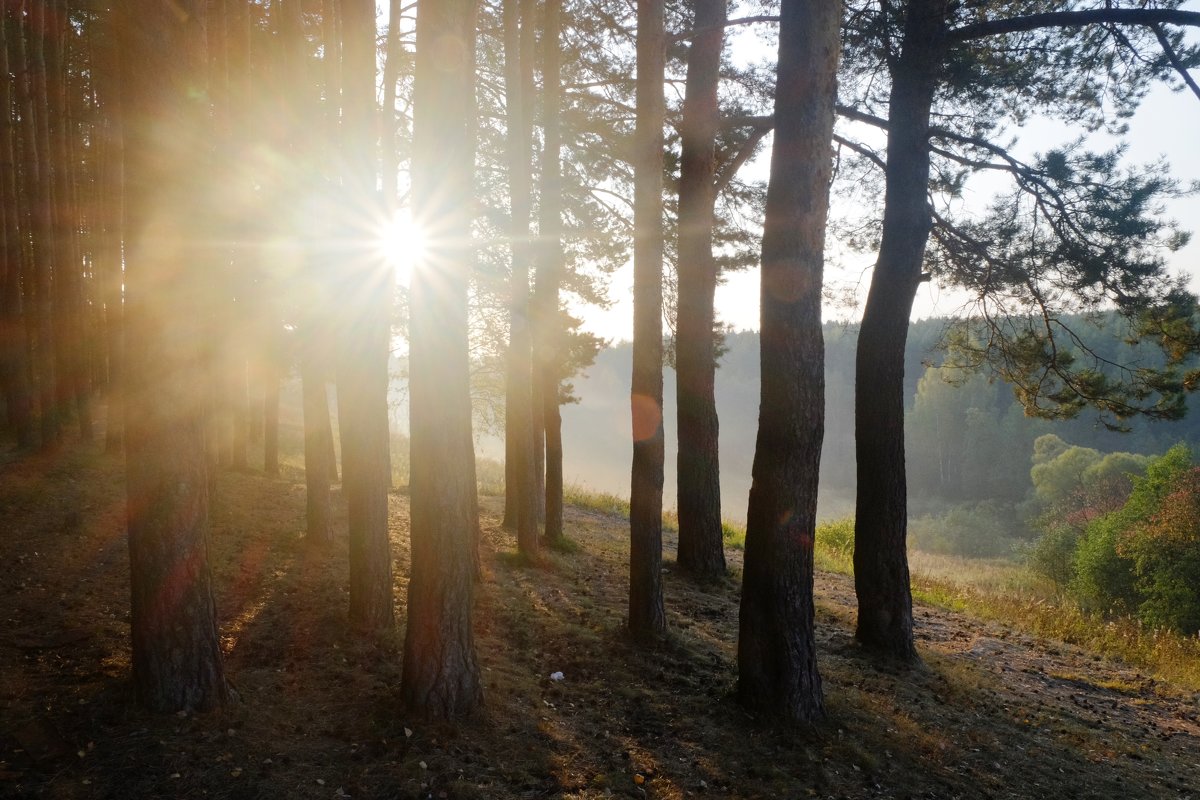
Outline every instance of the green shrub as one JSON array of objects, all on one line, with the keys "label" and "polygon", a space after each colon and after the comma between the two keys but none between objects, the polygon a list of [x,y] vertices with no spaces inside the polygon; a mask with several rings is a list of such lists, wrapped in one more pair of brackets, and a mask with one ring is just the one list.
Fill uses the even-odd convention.
[{"label": "green shrub", "polygon": [[986,558],[1009,556],[1013,555],[1015,542],[1012,536],[1014,529],[1011,510],[1006,514],[997,503],[984,503],[955,505],[943,513],[912,518],[909,524],[909,544],[914,549],[936,554]]},{"label": "green shrub", "polygon": [[1081,536],[1079,531],[1067,525],[1059,525],[1047,529],[1043,534],[1027,551],[1027,564],[1034,573],[1050,580],[1059,587],[1066,587],[1074,577],[1076,553]]}]

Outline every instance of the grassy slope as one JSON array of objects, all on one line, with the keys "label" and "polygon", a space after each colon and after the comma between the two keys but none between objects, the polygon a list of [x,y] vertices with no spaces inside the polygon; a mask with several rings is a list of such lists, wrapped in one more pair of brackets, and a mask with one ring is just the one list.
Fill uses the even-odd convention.
[{"label": "grassy slope", "polygon": [[[455,729],[424,726],[404,716],[396,704],[402,631],[383,641],[361,641],[347,631],[344,529],[331,552],[303,547],[303,484],[294,467],[276,481],[253,474],[222,474],[214,514],[213,548],[228,672],[242,700],[219,714],[162,718],[140,713],[129,705],[127,598],[120,461],[79,451],[54,459],[1,468],[0,513],[7,522],[0,541],[0,605],[0,796],[101,797],[656,797],[1187,797],[1200,766],[1200,725],[1192,696],[1080,650],[930,607],[918,608],[924,669],[899,671],[877,668],[851,642],[852,588],[844,575],[818,577],[820,655],[831,717],[812,731],[776,731],[732,704],[738,581],[699,588],[671,571],[665,581],[672,637],[657,650],[638,651],[621,636],[626,590],[626,528],[618,515],[574,507],[566,518],[576,552],[549,554],[539,567],[522,566],[512,558],[513,540],[498,527],[499,502],[484,497],[484,578],[478,597],[477,634],[489,703],[485,717]],[[391,498],[398,615],[402,621],[407,549],[407,499]]]}]

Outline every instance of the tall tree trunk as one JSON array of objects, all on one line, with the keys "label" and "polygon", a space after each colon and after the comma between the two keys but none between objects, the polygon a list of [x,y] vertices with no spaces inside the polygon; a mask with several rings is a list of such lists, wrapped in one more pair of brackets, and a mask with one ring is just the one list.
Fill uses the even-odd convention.
[{"label": "tall tree trunk", "polygon": [[330,459],[325,439],[330,417],[324,380],[319,363],[309,343],[301,355],[301,372],[306,495],[306,534],[308,542],[321,546],[329,544],[333,539],[332,517],[330,503]]},{"label": "tall tree trunk", "polygon": [[396,140],[398,128],[396,108],[397,91],[401,65],[405,56],[401,42],[400,29],[402,10],[402,0],[389,0],[388,20],[383,80],[383,98],[381,122],[382,174],[381,184],[387,211],[390,215],[398,202],[399,147]]},{"label": "tall tree trunk", "polygon": [[276,365],[272,363],[266,366],[265,387],[263,403],[264,441],[264,473],[269,476],[279,476],[279,451],[278,442],[281,378]]},{"label": "tall tree trunk", "polygon": [[563,194],[561,157],[562,139],[562,96],[560,66],[560,49],[562,0],[547,0],[544,9],[542,48],[544,153],[542,163],[539,215],[540,248],[536,291],[540,332],[538,337],[542,350],[538,362],[539,388],[535,393],[541,400],[541,420],[544,443],[544,530],[546,539],[552,542],[563,539],[563,468],[561,406],[561,384],[566,357],[563,326],[559,306],[559,296],[565,265],[562,237]]},{"label": "tall tree trunk", "polygon": [[46,2],[33,2],[26,20],[30,101],[26,105],[29,112],[32,162],[28,165],[35,183],[32,232],[35,303],[35,335],[33,355],[43,447],[52,447],[60,440],[62,424],[62,406],[57,393],[57,381],[55,368],[53,286],[52,274],[57,264],[52,163],[52,149],[50,145],[48,102],[48,77],[45,56],[45,42],[47,35]]},{"label": "tall tree trunk", "polygon": [[662,546],[662,501],[664,469],[662,302],[663,244],[663,166],[665,101],[664,86],[666,43],[663,0],[637,0],[636,113],[634,151],[634,316],[631,399],[633,449],[630,522],[631,533],[629,627],[635,638],[650,639],[665,632],[665,616],[661,580]]},{"label": "tall tree trunk", "polygon": [[831,145],[840,43],[841,3],[824,0],[782,0],[775,106],[775,129],[764,228],[761,295],[761,402],[749,505],[738,645],[738,699],[749,708],[793,722],[808,722],[824,714],[814,635],[813,559],[819,467],[824,425],[824,349],[821,325],[823,255],[832,165]]},{"label": "tall tree trunk", "polygon": [[[120,125],[119,95],[113,90],[109,100],[111,111],[106,121],[107,134],[104,149],[99,208],[103,218],[103,254],[98,260],[102,266],[98,271],[104,308],[103,334],[107,368],[105,385],[107,398],[105,451],[109,453],[119,452],[123,447],[123,376],[124,349],[122,252],[124,208],[123,173],[123,137]],[[111,64],[114,74],[118,66],[115,47]]]},{"label": "tall tree trunk", "polygon": [[865,647],[900,661],[916,659],[906,542],[907,506],[904,442],[904,351],[913,301],[921,279],[924,251],[932,223],[927,198],[929,174],[928,131],[931,108],[943,52],[948,0],[913,0],[909,3],[900,57],[892,68],[884,218],[880,249],[866,303],[857,346],[855,419],[856,423],[857,491],[854,560],[858,615],[856,637]]},{"label": "tall tree trunk", "polygon": [[[350,622],[364,630],[383,630],[394,625],[391,551],[388,533],[388,490],[391,482],[387,399],[389,343],[393,278],[367,242],[348,249],[345,268],[351,293],[345,313],[353,316],[353,322],[345,326],[344,355],[339,374],[339,413],[345,471],[344,486],[348,510],[350,561]],[[375,3],[371,0],[342,0],[340,7],[343,25],[345,147],[347,155],[346,193],[360,203],[376,199]]]},{"label": "tall tree trunk", "polygon": [[474,172],[475,58],[475,0],[418,0],[413,135],[412,188],[413,208],[436,235],[412,272],[410,321],[411,538],[412,560],[401,695],[406,708],[424,717],[446,719],[475,714],[484,700],[472,631],[473,559],[478,521],[469,388],[467,305],[468,278],[474,254],[470,238]]},{"label": "tall tree trunk", "polygon": [[208,556],[208,502],[203,427],[201,355],[203,334],[196,302],[205,274],[201,243],[191,237],[197,197],[203,197],[206,114],[202,93],[187,90],[203,80],[205,59],[204,0],[179,0],[169,5],[153,0],[126,0],[116,6],[122,39],[123,112],[128,150],[126,169],[130,247],[127,262],[128,391],[126,408],[128,519],[132,593],[131,622],[134,684],[139,701],[153,710],[207,709],[222,703],[226,696]]},{"label": "tall tree trunk", "polygon": [[0,107],[3,117],[0,122],[0,202],[3,220],[2,280],[0,284],[0,368],[3,372],[5,399],[9,423],[15,435],[18,447],[23,450],[31,448],[34,440],[31,390],[25,332],[26,321],[21,288],[21,278],[24,267],[24,249],[21,242],[25,227],[22,223],[18,196],[15,111],[10,52],[12,38],[21,35],[8,8],[0,12]]},{"label": "tall tree trunk", "polygon": [[529,558],[537,555],[539,542],[534,469],[532,341],[530,323],[530,265],[536,252],[530,232],[532,189],[534,62],[536,45],[535,0],[503,0],[508,160],[511,218],[510,334],[506,380],[505,466],[506,478],[505,503],[505,523],[517,530],[518,551]]},{"label": "tall tree trunk", "polygon": [[678,420],[677,496],[679,524],[678,565],[699,578],[710,579],[723,576],[726,569],[722,533],[719,468],[718,419],[715,398],[716,356],[714,334],[717,265],[712,253],[716,188],[716,138],[719,121],[718,89],[727,0],[696,0],[693,28],[698,31],[689,50],[683,111],[678,240],[679,255],[676,353]]}]

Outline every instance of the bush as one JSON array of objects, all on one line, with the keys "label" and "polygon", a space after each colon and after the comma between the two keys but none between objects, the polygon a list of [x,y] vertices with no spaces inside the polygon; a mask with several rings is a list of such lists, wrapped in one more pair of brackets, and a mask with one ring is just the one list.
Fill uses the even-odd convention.
[{"label": "bush", "polygon": [[935,554],[985,558],[1009,556],[1013,554],[1015,541],[1012,537],[1012,511],[1006,514],[1000,506],[990,501],[976,504],[955,505],[942,514],[921,516],[911,520],[909,526],[909,545],[915,549]]},{"label": "bush", "polygon": [[1050,580],[1060,587],[1066,587],[1074,577],[1076,552],[1081,538],[1080,532],[1068,525],[1058,525],[1047,529],[1044,533],[1027,551],[1027,564],[1034,573]]},{"label": "bush", "polygon": [[1156,627],[1167,627],[1186,634],[1200,633],[1200,470],[1191,466],[1191,453],[1185,445],[1179,445],[1148,464],[1145,477],[1134,479],[1133,489],[1126,503],[1118,510],[1093,521],[1087,528],[1076,551],[1071,592],[1086,610],[1135,614],[1142,623]]}]

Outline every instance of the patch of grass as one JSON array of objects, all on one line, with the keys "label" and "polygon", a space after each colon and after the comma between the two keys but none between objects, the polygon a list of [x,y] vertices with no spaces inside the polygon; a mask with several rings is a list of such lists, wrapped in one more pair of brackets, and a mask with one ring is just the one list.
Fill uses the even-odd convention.
[{"label": "patch of grass", "polygon": [[566,554],[575,554],[581,552],[582,548],[580,544],[575,540],[564,535],[560,537],[552,539],[544,539],[545,545],[548,549],[556,552]]},{"label": "patch of grass", "polygon": [[1037,583],[1018,580],[1008,589],[997,588],[985,581],[983,587],[913,572],[913,597],[933,605],[1012,625],[1036,635],[1077,645],[1096,653],[1147,669],[1163,679],[1193,690],[1200,690],[1200,638],[1182,636],[1171,631],[1146,627],[1129,618],[1105,619],[1098,615],[1086,612],[1066,596],[1046,594],[1027,588]]},{"label": "patch of grass", "polygon": [[725,547],[737,550],[744,550],[746,535],[746,530],[744,526],[729,520],[722,520],[722,538]]},{"label": "patch of grass", "polygon": [[854,526],[853,518],[848,517],[820,524],[816,527],[814,558],[816,568],[823,571],[845,574],[853,574]]}]

